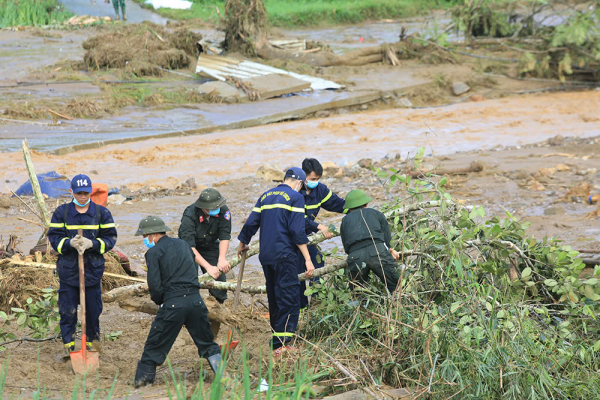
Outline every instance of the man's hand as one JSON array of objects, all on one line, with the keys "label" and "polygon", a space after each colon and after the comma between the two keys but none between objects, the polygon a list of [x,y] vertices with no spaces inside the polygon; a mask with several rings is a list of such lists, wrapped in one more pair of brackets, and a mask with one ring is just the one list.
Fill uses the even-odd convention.
[{"label": "man's hand", "polygon": [[226,274],[227,273],[231,270],[231,266],[229,262],[228,262],[226,258],[219,258],[217,265],[217,267],[221,272]]},{"label": "man's hand", "polygon": [[241,257],[242,252],[250,250],[248,245],[241,242],[240,243],[238,247],[237,254],[238,257]]},{"label": "man's hand", "polygon": [[313,264],[311,260],[310,259],[306,261],[305,260],[306,271],[305,275],[309,278],[313,276],[315,269]]},{"label": "man's hand", "polygon": [[317,228],[321,231],[326,239],[330,239],[333,238],[334,234],[333,232],[329,231],[328,227],[327,227],[323,225],[319,224]]},{"label": "man's hand", "polygon": [[86,250],[93,247],[93,244],[91,240],[87,238],[83,237],[79,235],[76,235],[70,242],[71,247],[75,248],[78,252],[80,255],[84,254],[85,250]]},{"label": "man's hand", "polygon": [[218,279],[221,273],[221,272],[217,267],[211,266],[209,267],[211,268],[206,268],[207,273],[216,280],[217,279]]},{"label": "man's hand", "polygon": [[392,249],[390,249],[390,252],[395,261],[398,261],[400,257],[400,255],[396,250]]}]

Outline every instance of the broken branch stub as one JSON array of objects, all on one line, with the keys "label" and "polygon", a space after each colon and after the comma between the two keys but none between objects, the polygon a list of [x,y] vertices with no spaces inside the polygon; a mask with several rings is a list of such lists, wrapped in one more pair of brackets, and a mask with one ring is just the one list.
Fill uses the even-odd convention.
[{"label": "broken branch stub", "polygon": [[30,150],[28,144],[27,139],[24,139],[22,143],[22,150],[27,170],[32,187],[32,191],[36,201],[40,214],[43,224],[48,228],[50,221],[50,216],[45,203],[37,177],[31,157]]}]

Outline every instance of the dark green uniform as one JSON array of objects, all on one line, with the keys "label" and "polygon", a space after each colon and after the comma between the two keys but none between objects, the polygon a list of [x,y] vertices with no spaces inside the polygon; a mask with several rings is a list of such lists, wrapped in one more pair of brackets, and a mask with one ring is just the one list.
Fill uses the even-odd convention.
[{"label": "dark green uniform", "polygon": [[[230,240],[232,228],[231,219],[231,213],[226,205],[221,206],[219,214],[214,217],[210,217],[194,204],[191,204],[184,212],[178,232],[179,238],[187,242],[189,246],[194,247],[207,262],[214,266],[217,265],[219,254],[219,242],[222,240]],[[208,291],[222,304],[227,298],[227,291],[212,289]],[[222,272],[217,280],[225,282],[227,277]],[[203,267],[201,271],[206,272]]]},{"label": "dark green uniform", "polygon": [[143,352],[140,363],[154,368],[164,362],[182,327],[186,327],[198,349],[198,354],[202,357],[207,358],[220,353],[220,347],[215,343],[208,318],[208,311],[199,292],[200,285],[198,281],[197,266],[194,260],[194,255],[189,245],[182,240],[162,236],[158,242],[145,253],[148,270],[147,278],[149,290],[152,301],[159,305],[159,310],[152,324]]},{"label": "dark green uniform", "polygon": [[342,219],[340,231],[344,249],[348,256],[348,267],[351,279],[358,283],[365,283],[371,270],[386,284],[388,291],[392,294],[398,285],[399,276],[396,267],[396,263],[389,250],[391,238],[389,226],[384,214],[371,208],[359,208],[352,211]]}]

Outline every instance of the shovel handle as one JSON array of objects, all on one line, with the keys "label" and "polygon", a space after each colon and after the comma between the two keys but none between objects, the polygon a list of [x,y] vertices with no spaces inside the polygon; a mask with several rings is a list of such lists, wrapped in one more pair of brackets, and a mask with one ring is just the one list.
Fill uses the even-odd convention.
[{"label": "shovel handle", "polygon": [[240,265],[240,269],[238,275],[238,279],[234,298],[233,311],[235,312],[237,309],[239,303],[239,299],[240,293],[243,277],[245,264],[247,255],[247,253],[245,250],[242,254],[242,259]]},{"label": "shovel handle", "polygon": [[[81,310],[81,317],[82,339],[82,348],[85,352],[86,344],[86,310],[85,287],[85,278],[84,259],[84,255],[78,253],[79,275],[80,304]],[[78,235],[83,237],[83,230],[78,228]]]}]

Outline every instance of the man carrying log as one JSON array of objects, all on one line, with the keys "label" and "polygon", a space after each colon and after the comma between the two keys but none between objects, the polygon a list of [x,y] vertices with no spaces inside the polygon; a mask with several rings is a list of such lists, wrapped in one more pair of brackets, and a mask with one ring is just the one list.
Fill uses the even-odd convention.
[{"label": "man carrying log", "polygon": [[352,285],[364,284],[368,278],[372,270],[386,286],[389,293],[393,293],[398,285],[399,277],[396,262],[399,258],[399,253],[391,248],[391,232],[385,215],[379,211],[366,207],[372,199],[361,190],[351,190],[346,197],[344,207],[349,210],[348,214],[343,218],[340,230],[341,237],[344,249],[348,256],[347,262]]},{"label": "man carrying log", "polygon": [[[208,272],[212,274],[218,272],[218,281],[226,282],[226,274],[232,268],[226,258],[230,243],[232,226],[230,209],[225,205],[226,200],[218,191],[212,188],[208,188],[203,190],[195,203],[187,207],[183,214],[178,233],[179,238],[187,242],[194,253],[196,262],[204,273]],[[227,291],[211,289],[209,293],[222,305],[227,298]]]},{"label": "man carrying log", "polygon": [[[74,177],[71,182],[71,193],[74,198],[72,202],[59,206],[53,213],[48,233],[48,238],[52,246],[59,254],[57,262],[57,271],[60,283],[58,303],[60,316],[60,329],[67,356],[75,349],[74,336],[77,324],[77,310],[79,303],[79,279],[78,254],[84,254],[87,337],[90,341],[87,345],[90,351],[93,340],[99,340],[100,327],[99,318],[102,311],[102,298],[101,281],[105,268],[104,254],[113,248],[117,239],[116,226],[109,210],[91,201],[92,183],[88,176],[81,174]],[[83,229],[83,237],[77,234],[78,229]]]},{"label": "man carrying log", "polygon": [[[134,383],[136,388],[155,382],[156,367],[164,362],[182,327],[186,327],[198,349],[199,356],[207,359],[212,370],[216,373],[221,359],[220,348],[215,342],[208,318],[208,310],[199,292],[198,274],[193,251],[185,241],[166,236],[166,232],[171,231],[159,217],[149,216],[141,221],[135,236],[143,235],[143,241],[148,250],[145,255],[148,270],[147,279],[151,300],[160,307],[151,326],[140,361],[138,363]],[[213,279],[218,277],[218,271],[214,271]]]},{"label": "man carrying log", "polygon": [[300,283],[297,272],[300,253],[304,260],[307,277],[313,276],[314,268],[307,247],[308,240],[305,230],[305,220],[304,198],[299,192],[304,186],[306,175],[301,168],[290,168],[286,173],[282,184],[266,192],[260,197],[238,236],[239,242],[238,255],[249,249],[248,245],[253,235],[260,229],[260,250],[259,257],[265,276],[271,326],[273,333],[271,344],[274,356],[279,356],[285,350],[294,350],[289,345],[297,328],[300,305]]},{"label": "man carrying log", "polygon": [[[323,168],[319,161],[313,158],[305,158],[302,163],[302,169],[306,175],[306,188],[299,193],[304,194],[306,219],[305,220],[306,234],[312,234],[321,231],[325,238],[329,239],[333,237],[333,233],[329,231],[328,227],[318,223],[315,220],[319,212],[321,207],[330,212],[345,213],[344,204],[344,200],[331,191],[328,187],[319,181],[323,174]],[[323,256],[316,245],[309,245],[308,248],[314,268],[322,268],[324,264]],[[302,284],[300,291],[300,307],[302,311],[308,306],[308,299],[304,292],[304,284]],[[298,274],[305,273],[305,266],[303,260],[299,258],[298,267]]]}]

